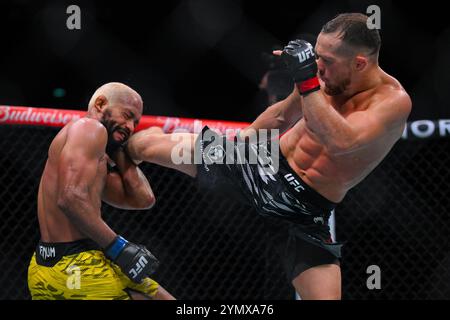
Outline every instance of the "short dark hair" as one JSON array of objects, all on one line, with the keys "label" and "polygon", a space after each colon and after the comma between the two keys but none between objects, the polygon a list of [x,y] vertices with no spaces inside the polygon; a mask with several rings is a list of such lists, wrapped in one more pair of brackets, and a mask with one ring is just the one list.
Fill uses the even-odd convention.
[{"label": "short dark hair", "polygon": [[338,15],[323,26],[321,32],[324,33],[332,33],[339,32],[339,38],[345,43],[357,48],[364,48],[368,49],[370,55],[378,54],[381,46],[381,38],[378,29],[368,29],[367,22],[368,16],[360,13],[344,13]]}]

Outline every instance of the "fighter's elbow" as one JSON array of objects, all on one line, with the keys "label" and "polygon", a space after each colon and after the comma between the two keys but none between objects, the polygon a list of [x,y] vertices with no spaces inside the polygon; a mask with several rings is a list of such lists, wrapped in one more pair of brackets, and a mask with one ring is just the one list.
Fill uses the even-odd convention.
[{"label": "fighter's elbow", "polygon": [[278,105],[272,105],[267,108],[266,111],[269,117],[271,124],[270,123],[270,128],[277,129],[282,129],[286,126],[288,121],[287,121],[285,113],[282,110]]},{"label": "fighter's elbow", "polygon": [[133,209],[138,210],[146,210],[150,209],[154,206],[156,202],[156,197],[155,199],[154,195],[148,195],[143,197],[142,197],[134,202],[131,206]]},{"label": "fighter's elbow", "polygon": [[155,205],[156,201],[156,199],[154,195],[152,194],[144,198],[143,203],[143,208],[141,209],[150,209]]},{"label": "fighter's elbow", "polygon": [[344,139],[346,140],[333,141],[328,143],[327,145],[327,149],[328,153],[334,156],[337,156],[346,154],[357,148],[357,142],[353,139]]}]

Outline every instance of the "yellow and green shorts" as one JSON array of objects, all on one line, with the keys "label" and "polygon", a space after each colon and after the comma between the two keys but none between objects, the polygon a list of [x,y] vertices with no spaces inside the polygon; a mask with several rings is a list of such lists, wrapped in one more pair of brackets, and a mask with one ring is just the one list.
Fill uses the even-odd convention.
[{"label": "yellow and green shorts", "polygon": [[72,242],[58,243],[49,243],[39,242],[33,255],[28,270],[28,286],[33,300],[43,299],[48,300],[67,299],[90,300],[131,300],[130,292],[135,291],[143,294],[150,298],[155,297],[160,284],[149,278],[144,278],[140,284],[134,283],[121,271],[119,267],[106,258],[97,244],[88,238]]}]

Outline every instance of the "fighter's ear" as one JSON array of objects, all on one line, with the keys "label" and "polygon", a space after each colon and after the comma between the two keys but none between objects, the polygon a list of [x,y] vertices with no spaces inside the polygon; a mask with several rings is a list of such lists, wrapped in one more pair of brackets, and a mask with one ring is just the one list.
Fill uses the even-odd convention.
[{"label": "fighter's ear", "polygon": [[355,69],[358,71],[362,71],[368,65],[368,61],[367,57],[361,55],[357,55],[355,58],[354,63]]},{"label": "fighter's ear", "polygon": [[94,108],[95,108],[97,112],[102,112],[105,108],[106,107],[108,102],[107,98],[103,95],[99,95],[95,100],[94,104]]}]

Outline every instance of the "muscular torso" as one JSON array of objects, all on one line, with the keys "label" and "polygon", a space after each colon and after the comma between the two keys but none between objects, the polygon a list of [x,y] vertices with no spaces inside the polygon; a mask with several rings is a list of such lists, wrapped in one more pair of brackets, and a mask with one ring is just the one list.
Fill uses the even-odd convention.
[{"label": "muscular torso", "polygon": [[[79,232],[62,211],[57,207],[58,183],[59,160],[61,152],[65,146],[70,129],[73,123],[68,123],[57,135],[51,143],[48,153],[48,157],[40,183],[38,195],[38,216],[41,235],[41,240],[45,242],[68,242],[87,237]],[[90,201],[95,207],[100,209],[102,192],[105,184],[105,180],[107,172],[106,167],[106,155],[100,159],[97,173],[94,184],[90,187]]]},{"label": "muscular torso", "polygon": [[[401,124],[387,131],[385,135],[373,141],[363,148],[351,151],[345,154],[331,155],[312,131],[308,129],[304,119],[302,119],[280,139],[280,145],[281,151],[294,171],[309,185],[319,193],[331,201],[340,202],[348,191],[362,180],[379,164],[402,134],[404,128]],[[345,118],[354,112],[367,110],[373,106],[374,100],[381,94],[384,86],[396,86],[401,87],[396,80],[386,74],[383,83],[379,88],[357,94],[336,110]]]}]

